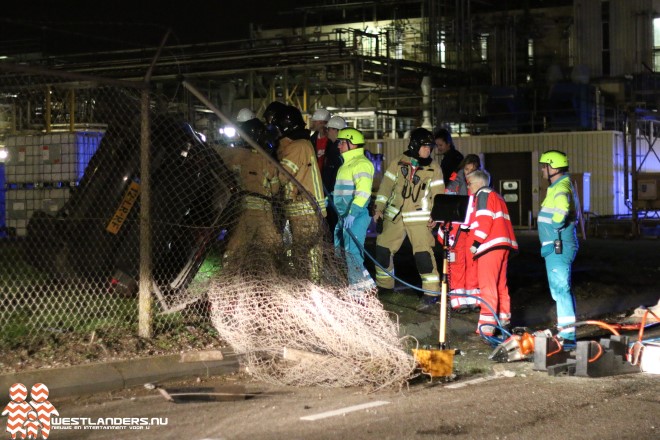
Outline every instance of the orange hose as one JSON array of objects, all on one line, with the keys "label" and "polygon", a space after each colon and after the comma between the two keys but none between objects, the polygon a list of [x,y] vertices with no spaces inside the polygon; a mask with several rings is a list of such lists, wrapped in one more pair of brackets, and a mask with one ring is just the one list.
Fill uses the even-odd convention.
[{"label": "orange hose", "polygon": [[585,323],[590,324],[596,325],[600,327],[608,330],[614,334],[615,335],[620,335],[620,333],[612,326],[602,321],[588,320],[589,321],[584,321]]},{"label": "orange hose", "polygon": [[603,350],[602,346],[598,343],[594,341],[591,341],[592,345],[594,342],[597,346],[598,348],[598,353],[592,358],[588,359],[588,363],[591,363],[596,361],[602,355],[603,351]]}]

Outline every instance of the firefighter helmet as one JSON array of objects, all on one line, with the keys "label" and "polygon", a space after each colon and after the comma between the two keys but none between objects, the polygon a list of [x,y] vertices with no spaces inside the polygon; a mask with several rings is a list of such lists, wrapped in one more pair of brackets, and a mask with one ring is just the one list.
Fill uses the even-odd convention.
[{"label": "firefighter helmet", "polygon": [[337,139],[342,140],[346,140],[350,141],[353,145],[364,145],[365,141],[364,136],[360,131],[354,128],[345,128],[338,131]]},{"label": "firefighter helmet", "polygon": [[[264,147],[264,141],[266,137],[266,129],[265,125],[262,121],[257,118],[253,118],[239,124],[239,127],[244,134],[249,137],[255,142]],[[244,146],[249,146],[245,140],[244,142]]]},{"label": "firefighter helmet", "polygon": [[434,135],[429,130],[422,128],[417,128],[412,131],[410,135],[410,139],[408,147],[408,151],[411,153],[412,157],[419,158],[419,151],[422,146],[428,146],[432,150],[435,145]]},{"label": "firefighter helmet", "polygon": [[279,110],[281,110],[287,107],[286,104],[279,101],[272,101],[266,108],[263,115],[264,120],[267,125],[270,124],[275,113]]},{"label": "firefighter helmet", "polygon": [[554,169],[565,168],[569,167],[568,159],[565,153],[557,150],[550,150],[543,153],[540,158],[539,161],[540,164],[547,164]]},{"label": "firefighter helmet", "polygon": [[302,129],[306,126],[300,110],[293,106],[285,106],[285,107],[276,111],[271,120],[271,124],[276,127],[281,137],[284,137],[296,130]]}]

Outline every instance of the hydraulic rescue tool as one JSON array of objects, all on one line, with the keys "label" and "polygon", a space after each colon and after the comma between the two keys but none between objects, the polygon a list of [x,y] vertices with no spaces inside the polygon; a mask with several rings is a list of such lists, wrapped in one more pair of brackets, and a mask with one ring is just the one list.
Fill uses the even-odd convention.
[{"label": "hydraulic rescue tool", "polygon": [[440,314],[439,342],[438,349],[413,349],[413,355],[424,373],[434,377],[452,376],[453,361],[456,350],[450,348],[446,339],[447,319],[448,266],[449,250],[449,232],[451,228],[451,223],[455,221],[465,222],[469,197],[465,196],[440,194],[435,196],[433,209],[431,216],[434,221],[442,222],[443,242],[443,265],[441,277]]}]

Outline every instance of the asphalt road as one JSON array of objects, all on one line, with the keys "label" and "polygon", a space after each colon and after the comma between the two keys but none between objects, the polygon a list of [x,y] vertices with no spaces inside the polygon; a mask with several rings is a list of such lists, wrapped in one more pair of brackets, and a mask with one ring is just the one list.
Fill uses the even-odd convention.
[{"label": "asphalt road", "polygon": [[[243,389],[252,395],[223,401],[174,403],[166,401],[158,391],[149,391],[142,388],[53,402],[62,418],[90,418],[81,429],[52,429],[51,439],[102,439],[106,438],[173,439],[436,439],[453,438],[478,439],[647,439],[660,437],[660,383],[658,377],[641,373],[598,378],[582,378],[571,376],[550,377],[547,373],[532,371],[532,363],[496,364],[502,371],[483,375],[477,383],[466,381],[445,382],[421,380],[404,389],[368,393],[359,389],[297,388],[279,387],[252,381],[240,375],[176,384],[171,387],[213,388],[217,391]],[[144,426],[126,426],[120,430],[104,427],[93,429],[88,424],[97,424],[99,418],[156,418],[162,425]]]}]

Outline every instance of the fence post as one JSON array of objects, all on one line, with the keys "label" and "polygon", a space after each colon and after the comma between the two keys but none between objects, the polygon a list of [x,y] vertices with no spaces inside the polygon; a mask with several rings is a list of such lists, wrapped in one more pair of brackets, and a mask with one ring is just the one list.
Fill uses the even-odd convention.
[{"label": "fence post", "polygon": [[141,140],[140,173],[141,178],[140,187],[140,265],[139,275],[138,332],[140,337],[149,338],[153,337],[152,287],[151,225],[150,210],[150,164],[149,159],[150,131],[149,108],[149,91],[146,87],[141,93]]}]

